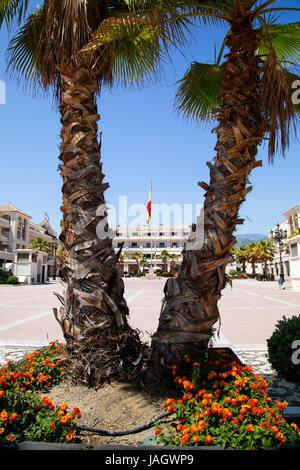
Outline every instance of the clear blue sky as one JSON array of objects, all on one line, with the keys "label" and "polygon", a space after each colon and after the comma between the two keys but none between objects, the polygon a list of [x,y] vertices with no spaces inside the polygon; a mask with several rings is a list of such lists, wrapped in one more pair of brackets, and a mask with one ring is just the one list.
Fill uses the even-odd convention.
[{"label": "clear blue sky", "polygon": [[[189,122],[178,116],[173,104],[177,82],[184,74],[190,63],[194,60],[210,62],[214,59],[214,45],[220,46],[224,33],[219,30],[198,28],[197,38],[184,57],[174,53],[172,65],[168,64],[163,68],[164,76],[157,85],[138,90],[126,90],[121,87],[110,90],[104,90],[98,104],[100,116],[99,131],[102,131],[102,153],[103,169],[111,188],[106,192],[107,202],[117,207],[119,196],[127,195],[129,207],[133,203],[147,204],[151,179],[153,188],[153,204],[202,204],[204,191],[196,185],[198,181],[208,181],[209,173],[205,163],[214,157],[215,136],[211,132],[210,126],[204,127],[194,122]],[[6,105],[0,105],[1,132],[0,205],[10,202],[32,216],[34,222],[41,222],[46,211],[49,215],[52,226],[59,231],[62,181],[57,170],[60,139],[60,127],[59,114],[51,97],[45,98],[40,94],[35,97],[26,93],[5,75],[5,50],[8,42],[6,29],[1,30],[0,78],[6,82]],[[300,202],[299,187],[300,163],[299,143],[293,141],[285,160],[278,156],[273,166],[268,166],[266,149],[262,147],[257,158],[263,160],[263,167],[253,171],[249,178],[254,188],[241,208],[240,215],[246,218],[244,225],[239,229],[239,233],[266,233],[278,222],[283,221],[282,213]],[[285,21],[300,21],[300,13],[284,14]],[[299,0],[288,2],[299,7]],[[280,1],[276,4],[286,5],[287,1]]]}]

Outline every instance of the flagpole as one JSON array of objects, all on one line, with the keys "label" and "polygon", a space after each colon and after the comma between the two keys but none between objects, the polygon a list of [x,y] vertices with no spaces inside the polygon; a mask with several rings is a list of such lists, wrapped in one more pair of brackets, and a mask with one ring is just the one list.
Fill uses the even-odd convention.
[{"label": "flagpole", "polygon": [[[153,265],[152,267],[153,262],[152,253],[152,216],[150,219],[150,225],[151,241],[151,258],[150,269],[152,269]],[[152,179],[150,182],[151,199],[151,206],[152,204]]]}]

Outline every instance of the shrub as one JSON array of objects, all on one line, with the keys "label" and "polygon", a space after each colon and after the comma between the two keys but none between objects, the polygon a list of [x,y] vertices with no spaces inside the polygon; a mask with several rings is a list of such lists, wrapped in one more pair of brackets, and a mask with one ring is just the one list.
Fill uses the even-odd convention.
[{"label": "shrub", "polygon": [[[295,357],[295,346],[299,348],[300,344],[300,316],[294,316],[288,319],[284,316],[277,322],[275,329],[271,337],[267,340],[268,354],[268,359],[271,365],[280,378],[287,380],[288,382],[300,384],[300,365],[298,361]],[[298,340],[298,345],[294,342]]]},{"label": "shrub", "polygon": [[57,342],[52,342],[48,347],[26,356],[26,361],[20,364],[16,364],[8,361],[6,366],[0,369],[0,441],[14,442],[29,441],[66,442],[75,440],[76,427],[75,419],[80,417],[80,410],[76,406],[72,412],[67,411],[67,404],[56,405],[47,397],[40,398],[40,393],[59,382],[64,374],[64,369],[53,359],[61,350],[62,346]]},{"label": "shrub", "polygon": [[7,279],[7,283],[10,284],[14,284],[14,285],[18,284],[19,281],[17,276],[10,275]]},{"label": "shrub", "polygon": [[160,444],[178,446],[210,446],[215,445],[224,448],[234,448],[242,450],[250,450],[263,448],[278,448],[300,442],[300,431],[295,423],[288,424],[280,413],[287,406],[287,402],[273,402],[266,392],[267,382],[261,377],[253,373],[251,367],[241,365],[231,359],[226,353],[212,349],[200,358],[198,362],[191,362],[187,355],[185,366],[173,366],[173,374],[181,395],[179,399],[171,398],[164,403],[164,407],[171,413],[176,414],[176,421],[164,429],[158,422],[155,433],[156,439]]}]

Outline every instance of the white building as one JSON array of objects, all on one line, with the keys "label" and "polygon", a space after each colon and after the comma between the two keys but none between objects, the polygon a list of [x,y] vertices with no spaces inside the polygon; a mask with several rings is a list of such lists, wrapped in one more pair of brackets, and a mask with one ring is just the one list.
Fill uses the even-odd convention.
[{"label": "white building", "polygon": [[289,265],[289,274],[293,290],[300,291],[300,204],[292,208],[287,211],[283,214],[286,218],[285,226],[288,232],[288,237],[285,241],[288,246],[288,253],[287,253]]},{"label": "white building", "polygon": [[[51,227],[46,217],[42,223],[38,224],[31,222],[32,217],[19,209],[10,204],[0,206],[0,266],[3,266],[12,271],[14,275],[20,276],[20,281],[24,282],[25,275],[25,282],[32,282],[32,278],[36,282],[42,282],[42,278],[46,282],[48,276],[53,269],[54,261],[47,256],[44,252],[36,252],[30,248],[33,241],[40,237],[46,240],[51,244],[57,239],[57,234]],[[21,274],[25,268],[25,262],[36,263],[36,267],[32,266],[26,269],[26,274]],[[16,267],[18,263],[22,263],[20,267]],[[37,259],[34,255],[33,251],[37,254]],[[48,258],[46,263],[44,256]]]},{"label": "white building", "polygon": [[[144,258],[146,258],[148,262],[146,269],[170,271],[172,263],[180,264],[182,260],[182,251],[187,240],[191,232],[191,227],[186,225],[174,226],[167,227],[162,225],[156,227],[145,225],[138,227],[119,227],[115,228],[116,235],[113,241],[113,245],[116,252],[123,245],[122,253],[125,257],[122,261],[122,269],[124,273],[138,272],[137,263],[133,255],[138,252],[142,254]],[[177,255],[178,259],[173,261],[169,258],[164,259],[161,257],[164,250],[173,255]]]}]

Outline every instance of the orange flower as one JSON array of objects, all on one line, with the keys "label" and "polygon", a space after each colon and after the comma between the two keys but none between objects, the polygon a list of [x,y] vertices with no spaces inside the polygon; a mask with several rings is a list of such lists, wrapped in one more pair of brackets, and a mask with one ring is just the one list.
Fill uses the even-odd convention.
[{"label": "orange flower", "polygon": [[60,410],[65,411],[68,407],[68,405],[64,403],[65,404],[61,404],[59,408]]},{"label": "orange flower", "polygon": [[156,436],[161,434],[162,431],[160,429],[156,429],[155,432],[155,434]]},{"label": "orange flower", "polygon": [[66,436],[66,440],[68,441],[72,440],[75,434],[75,430],[70,430]]},{"label": "orange flower", "polygon": [[5,392],[6,391],[1,390],[0,393],[0,398],[4,396]]},{"label": "orange flower", "polygon": [[193,438],[193,442],[195,442],[195,443],[199,441],[199,437],[198,436],[194,436]]},{"label": "orange flower", "polygon": [[248,426],[247,424],[246,430],[249,432],[254,432],[254,428],[253,425],[249,424]]},{"label": "orange flower", "polygon": [[205,440],[206,443],[210,444],[211,443],[213,439],[211,435],[206,435]]},{"label": "orange flower", "polygon": [[190,362],[190,358],[188,354],[186,354],[185,356],[184,354],[184,359],[186,362]]},{"label": "orange flower", "polygon": [[177,427],[177,431],[181,431],[182,429],[182,424],[178,424]]},{"label": "orange flower", "polygon": [[1,427],[3,428],[0,428],[0,435],[4,433],[5,429],[6,428]]},{"label": "orange flower", "polygon": [[3,423],[7,422],[8,420],[8,413],[4,411],[3,410],[0,414],[0,418]]},{"label": "orange flower", "polygon": [[12,413],[10,417],[11,422],[12,421],[16,421],[14,420],[18,419],[18,414],[16,413]]},{"label": "orange flower", "polygon": [[183,445],[187,443],[189,439],[189,438],[188,434],[186,434],[182,436],[181,440],[181,444]]}]

